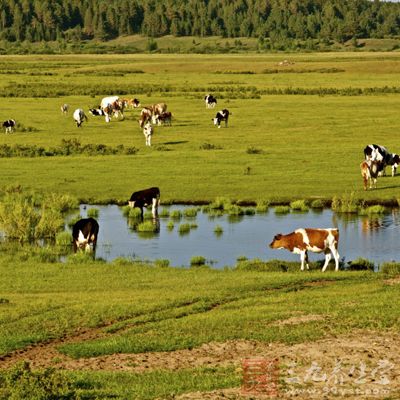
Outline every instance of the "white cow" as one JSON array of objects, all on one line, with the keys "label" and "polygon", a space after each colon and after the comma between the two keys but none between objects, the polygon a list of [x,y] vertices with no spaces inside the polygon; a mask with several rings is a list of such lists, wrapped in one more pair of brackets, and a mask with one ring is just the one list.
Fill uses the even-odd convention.
[{"label": "white cow", "polygon": [[147,122],[144,126],[143,131],[146,141],[146,146],[151,146],[151,137],[153,133],[153,128],[150,122]]},{"label": "white cow", "polygon": [[73,118],[78,126],[76,127],[80,127],[84,121],[85,120],[87,121],[88,119],[86,115],[83,110],[84,109],[77,109],[74,111]]}]

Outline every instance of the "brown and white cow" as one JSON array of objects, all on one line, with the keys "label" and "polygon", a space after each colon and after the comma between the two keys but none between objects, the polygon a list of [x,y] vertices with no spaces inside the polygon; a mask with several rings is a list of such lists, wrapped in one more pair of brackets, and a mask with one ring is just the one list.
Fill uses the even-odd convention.
[{"label": "brown and white cow", "polygon": [[62,114],[67,114],[69,109],[69,105],[68,104],[65,104],[61,105],[60,109],[61,107],[61,110]]},{"label": "brown and white cow", "polygon": [[161,126],[162,125],[167,125],[172,126],[172,113],[170,112],[165,112],[163,113],[155,116],[155,120],[157,125]]},{"label": "brown and white cow", "polygon": [[151,107],[144,107],[141,111],[139,122],[140,127],[143,128],[146,123],[151,120],[153,113]]},{"label": "brown and white cow", "polygon": [[360,164],[361,174],[363,178],[364,190],[368,190],[368,182],[369,184],[369,188],[372,189],[377,187],[377,178],[379,174],[380,170],[381,172],[380,162],[378,161],[368,160],[370,161],[364,161]]},{"label": "brown and white cow", "polygon": [[335,261],[335,270],[338,271],[339,267],[339,258],[338,247],[339,233],[338,229],[333,228],[327,229],[313,229],[307,228],[305,229],[298,229],[293,232],[286,235],[280,234],[276,235],[269,246],[274,249],[284,248],[296,254],[300,254],[301,262],[301,270],[304,271],[304,264],[308,270],[309,268],[307,251],[318,252],[324,252],[325,256],[325,262],[321,271],[325,271],[330,260],[333,254]]},{"label": "brown and white cow", "polygon": [[131,109],[140,107],[140,103],[139,99],[134,98],[132,99],[128,99],[127,102],[127,107],[130,107]]},{"label": "brown and white cow", "polygon": [[166,103],[156,103],[158,104],[154,104],[150,107],[152,111],[152,120],[153,124],[156,124],[157,122],[156,120],[157,116],[164,114],[167,110],[167,106]]}]

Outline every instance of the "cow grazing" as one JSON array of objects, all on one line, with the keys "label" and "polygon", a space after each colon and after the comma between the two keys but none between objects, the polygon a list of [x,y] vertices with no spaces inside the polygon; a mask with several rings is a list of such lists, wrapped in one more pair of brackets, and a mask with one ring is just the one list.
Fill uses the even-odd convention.
[{"label": "cow grazing", "polygon": [[134,98],[135,99],[128,99],[127,103],[127,107],[129,107],[133,109],[133,108],[137,108],[140,107],[140,101],[138,99]]},{"label": "cow grazing", "polygon": [[148,122],[144,125],[143,132],[143,133],[145,137],[146,141],[146,146],[151,146],[151,139],[153,132],[153,128],[150,122]]},{"label": "cow grazing", "polygon": [[95,219],[91,218],[81,219],[74,224],[72,232],[74,253],[76,253],[78,249],[87,251],[88,252],[93,251],[94,253],[96,246],[97,242],[97,238],[99,230],[99,224]]},{"label": "cow grazing", "polygon": [[107,114],[100,108],[93,109],[95,108],[91,109],[89,109],[89,113],[93,116],[104,116]]},{"label": "cow grazing", "polygon": [[368,182],[369,184],[369,188],[372,189],[377,187],[377,178],[379,174],[379,171],[380,165],[378,161],[374,161],[370,160],[368,161],[364,161],[360,164],[361,174],[363,178],[364,190],[368,190]]},{"label": "cow grazing", "polygon": [[286,235],[279,234],[275,236],[273,240],[269,246],[274,249],[284,248],[296,254],[300,254],[301,262],[301,270],[304,271],[304,264],[309,270],[307,251],[317,252],[324,252],[325,256],[325,262],[321,271],[325,271],[330,260],[333,254],[335,261],[335,270],[339,270],[339,254],[337,249],[338,247],[339,233],[338,229],[330,228],[332,229],[298,229],[293,232]]},{"label": "cow grazing", "polygon": [[119,96],[108,96],[110,97],[106,97],[101,100],[100,107],[101,108],[103,109],[109,105],[119,101]]},{"label": "cow grazing", "polygon": [[13,132],[16,125],[16,121],[13,119],[8,120],[4,121],[2,125],[5,130],[5,133],[11,133]]},{"label": "cow grazing", "polygon": [[155,116],[155,123],[160,126],[163,125],[167,125],[171,126],[172,124],[172,113],[170,112],[165,112],[163,113]]},{"label": "cow grazing", "polygon": [[77,109],[74,111],[73,118],[78,126],[76,127],[81,127],[82,123],[86,120],[87,121],[88,119],[86,115],[83,110],[84,109]]},{"label": "cow grazing", "polygon": [[144,107],[141,111],[139,122],[140,127],[143,128],[146,123],[151,120],[153,113],[151,108],[149,107]]},{"label": "cow grazing", "polygon": [[217,99],[212,95],[211,94],[207,94],[204,98],[206,106],[206,108],[213,108],[215,107],[217,103]]},{"label": "cow grazing", "polygon": [[152,188],[142,190],[133,193],[130,198],[128,203],[131,208],[135,207],[140,208],[141,212],[141,217],[143,220],[143,207],[148,207],[151,203],[152,207],[152,214],[155,219],[158,215],[158,207],[160,203],[160,191],[158,187],[150,187]]},{"label": "cow grazing", "polygon": [[385,170],[386,166],[392,166],[392,177],[394,176],[398,167],[400,163],[400,156],[394,153],[390,153],[384,146],[380,145],[372,144],[368,144],[364,149],[364,156],[366,161],[368,162],[372,161],[376,162],[379,176],[381,175],[385,175]]},{"label": "cow grazing", "polygon": [[223,109],[223,110],[217,112],[216,116],[212,119],[214,123],[214,125],[218,126],[219,129],[221,126],[221,122],[224,121],[225,123],[225,127],[227,127],[228,123],[229,114],[230,114],[228,110],[227,109]]},{"label": "cow grazing", "polygon": [[167,107],[166,103],[156,103],[158,104],[153,104],[153,105],[149,107],[151,109],[152,113],[152,120],[153,124],[157,124],[157,120],[156,120],[158,116],[163,114],[166,113],[167,109]]},{"label": "cow grazing", "polygon": [[67,114],[69,110],[69,106],[68,104],[65,104],[61,105],[61,110],[62,114]]}]

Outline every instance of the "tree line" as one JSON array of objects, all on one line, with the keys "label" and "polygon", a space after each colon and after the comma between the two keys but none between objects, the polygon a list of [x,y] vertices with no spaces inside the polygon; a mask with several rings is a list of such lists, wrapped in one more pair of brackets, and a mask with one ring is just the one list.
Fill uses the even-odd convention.
[{"label": "tree line", "polygon": [[262,41],[265,37],[275,41],[284,40],[305,40],[309,39],[334,40],[342,43],[352,38],[379,38],[400,35],[400,3],[362,0],[165,0],[0,0],[0,40],[15,42],[32,42],[62,40],[96,39],[105,41],[122,35],[141,34],[151,37],[159,37],[164,35],[191,36],[255,37]]}]

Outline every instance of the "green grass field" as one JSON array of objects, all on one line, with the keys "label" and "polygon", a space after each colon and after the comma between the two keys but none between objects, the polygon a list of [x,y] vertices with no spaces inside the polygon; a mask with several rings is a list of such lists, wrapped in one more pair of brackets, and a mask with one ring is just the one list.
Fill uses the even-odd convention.
[{"label": "green grass field", "polygon": [[[357,197],[379,201],[396,201],[400,184],[398,177],[380,179],[377,190],[364,193],[358,164],[362,161],[364,145],[378,142],[393,152],[400,152],[397,139],[399,98],[400,55],[396,53],[328,53],[324,54],[264,55],[206,55],[46,56],[8,56],[1,59],[0,89],[7,98],[2,107],[3,119],[14,118],[25,128],[12,135],[1,135],[0,144],[50,147],[59,146],[62,140],[78,139],[81,144],[96,144],[132,146],[140,150],[133,156],[81,156],[21,158],[0,158],[0,187],[19,184],[32,190],[70,193],[85,201],[125,201],[134,189],[156,185],[160,186],[163,200],[184,201],[210,201],[221,194],[237,200],[255,201],[260,198],[283,203],[300,198],[331,198],[336,195],[354,192]],[[164,100],[173,114],[173,127],[156,127],[152,148],[146,148],[144,137],[137,122],[139,110],[127,110],[125,122],[114,120],[107,125],[102,118],[90,117],[81,129],[77,129],[72,119],[73,109],[96,106],[102,97],[111,94],[139,98],[143,106]],[[218,97],[217,109],[228,108],[232,113],[228,129],[213,127],[211,119],[217,110],[206,110],[203,98],[210,91]],[[72,111],[65,117],[58,108],[65,102],[69,104]],[[287,58],[292,64],[283,67],[277,64]],[[202,150],[204,144],[210,144],[216,149]],[[304,94],[273,94],[279,91]],[[247,151],[250,147],[260,151],[255,154]]]},{"label": "green grass field", "polygon": [[[1,118],[15,118],[19,125],[14,134],[0,134],[0,155],[10,149],[12,157],[0,157],[0,190],[5,193],[19,186],[36,193],[63,193],[91,203],[126,202],[133,190],[159,185],[162,202],[214,201],[219,195],[232,200],[284,203],[304,199],[330,200],[336,196],[398,205],[400,176],[378,178],[378,190],[364,192],[359,168],[365,144],[378,143],[399,154],[400,54],[394,53],[367,53],[196,55],[2,56],[0,60]],[[333,361],[338,350],[348,363],[365,361],[369,368],[385,356],[400,365],[393,351],[399,344],[399,292],[398,265],[393,267],[393,274],[365,272],[268,272],[232,269],[220,271],[199,267],[184,269],[148,265],[121,260],[108,263],[70,256],[65,263],[56,262],[49,249],[32,249],[27,244],[16,250],[2,245],[0,259],[0,368],[0,399],[38,398],[133,399],[170,399],[185,393],[217,391],[241,387],[240,359],[257,353],[252,350],[259,345],[265,356],[276,357],[275,351],[285,351],[281,367],[283,373],[291,359],[306,367],[312,360],[323,361],[321,354],[308,352],[309,348],[327,345]],[[137,121],[140,110],[128,110],[124,121],[113,120],[109,125],[102,118],[90,116],[79,130],[72,119],[73,109],[95,107],[103,96],[139,97],[143,106],[164,100],[173,114],[172,127],[157,127],[149,149]],[[38,156],[62,145],[63,140],[95,145],[135,147],[136,154]],[[228,128],[216,129],[211,120],[217,110],[227,107],[232,113]],[[206,109],[203,98],[210,91],[219,99],[216,110]],[[400,384],[398,372],[393,378],[391,398],[399,398]],[[71,105],[69,115],[61,115],[60,106],[64,103]],[[21,360],[28,360],[32,365],[12,366]],[[362,350],[346,351],[345,345],[356,349],[357,342]],[[277,65],[286,58],[290,62],[285,66]],[[21,157],[17,151],[32,154]]]}]

